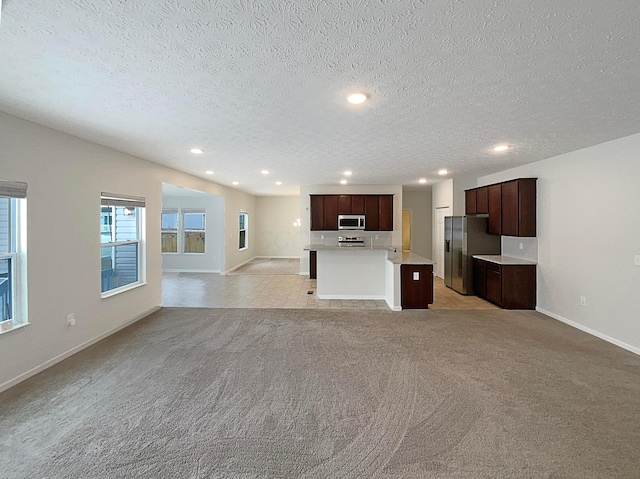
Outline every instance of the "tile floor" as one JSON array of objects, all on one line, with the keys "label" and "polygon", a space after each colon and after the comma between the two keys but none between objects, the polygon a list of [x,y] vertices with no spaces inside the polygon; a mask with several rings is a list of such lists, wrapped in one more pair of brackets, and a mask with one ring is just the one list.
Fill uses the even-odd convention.
[{"label": "tile floor", "polygon": [[[319,300],[316,296],[316,280],[311,280],[308,276],[292,275],[223,275],[207,273],[163,273],[163,305],[169,307],[251,308],[313,308],[336,309],[390,309],[384,300]],[[497,307],[475,296],[463,296],[450,289],[445,287],[442,279],[435,277],[434,288],[434,303],[429,309],[497,309]]]}]

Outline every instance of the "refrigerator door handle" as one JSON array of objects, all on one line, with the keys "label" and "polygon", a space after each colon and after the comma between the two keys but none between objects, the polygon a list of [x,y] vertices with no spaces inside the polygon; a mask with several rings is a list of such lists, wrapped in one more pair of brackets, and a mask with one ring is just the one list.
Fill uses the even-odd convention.
[{"label": "refrigerator door handle", "polygon": [[450,251],[450,240],[445,240],[445,252],[449,253]]}]

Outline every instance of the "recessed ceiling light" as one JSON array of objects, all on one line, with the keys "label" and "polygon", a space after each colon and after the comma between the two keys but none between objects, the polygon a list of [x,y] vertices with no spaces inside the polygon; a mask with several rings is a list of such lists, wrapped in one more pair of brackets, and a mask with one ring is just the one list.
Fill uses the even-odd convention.
[{"label": "recessed ceiling light", "polygon": [[350,176],[352,175],[352,171],[348,170],[346,172],[345,170],[343,174],[346,176]]},{"label": "recessed ceiling light", "polygon": [[342,179],[340,182],[342,185],[343,183],[343,185],[348,183],[346,179]]},{"label": "recessed ceiling light", "polygon": [[276,185],[280,186],[278,185],[282,185],[282,182],[281,181],[277,181],[276,184]]},{"label": "recessed ceiling light", "polygon": [[496,145],[498,146],[494,147],[494,151],[498,152],[502,152],[507,150],[509,148],[508,145]]},{"label": "recessed ceiling light", "polygon": [[200,148],[193,148],[189,150],[192,154],[196,154],[198,155],[203,153],[203,150]]},{"label": "recessed ceiling light", "polygon": [[208,175],[213,175],[214,173],[215,172],[211,170],[207,170],[204,172]]},{"label": "recessed ceiling light", "polygon": [[269,170],[267,170],[265,169],[260,172],[264,175],[268,175],[270,173]]},{"label": "recessed ceiling light", "polygon": [[352,103],[353,104],[360,104],[366,101],[367,99],[367,95],[363,93],[352,93],[354,94],[350,94],[347,98],[348,102]]},{"label": "recessed ceiling light", "polygon": [[419,183],[423,184],[427,183],[427,179],[425,178],[420,178],[419,181]]},{"label": "recessed ceiling light", "polygon": [[233,185],[237,185],[240,184],[236,181],[233,181],[232,184]]},{"label": "recessed ceiling light", "polygon": [[442,169],[438,171],[438,174],[441,175],[445,175],[449,173],[448,170],[444,169]]}]

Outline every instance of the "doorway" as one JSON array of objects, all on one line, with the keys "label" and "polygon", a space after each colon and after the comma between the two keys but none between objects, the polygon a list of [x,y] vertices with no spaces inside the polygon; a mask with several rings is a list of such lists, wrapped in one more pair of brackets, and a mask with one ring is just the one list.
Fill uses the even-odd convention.
[{"label": "doorway", "polygon": [[445,207],[440,207],[436,208],[436,262],[435,274],[440,278],[444,279],[444,218],[451,215],[451,208],[447,206]]},{"label": "doorway", "polygon": [[402,209],[402,251],[411,251],[411,210],[407,209]]}]

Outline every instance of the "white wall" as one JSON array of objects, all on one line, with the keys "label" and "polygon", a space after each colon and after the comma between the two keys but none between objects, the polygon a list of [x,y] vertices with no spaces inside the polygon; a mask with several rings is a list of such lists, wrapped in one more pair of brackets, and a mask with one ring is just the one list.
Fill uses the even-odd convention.
[{"label": "white wall", "polygon": [[209,195],[199,194],[194,196],[162,196],[162,208],[203,208],[205,212],[205,222],[206,226],[205,237],[205,254],[166,253],[162,253],[162,271],[185,272],[223,272],[224,238],[223,198],[216,195]]},{"label": "white wall", "polygon": [[[537,177],[537,303],[539,310],[640,354],[640,267],[634,265],[634,255],[640,254],[640,189],[637,184],[640,177],[640,134],[630,136],[492,175],[479,178],[478,186],[521,177]],[[518,251],[518,243],[525,239],[503,237],[503,251]],[[586,306],[580,306],[580,295],[587,298]]]},{"label": "white wall", "polygon": [[[252,251],[238,252],[237,211],[243,207],[255,216],[255,197],[14,117],[0,112],[0,176],[4,179],[28,182],[28,270],[29,326],[0,335],[0,390],[86,343],[110,332],[161,304],[160,214],[161,210],[162,182],[169,183],[225,197],[225,262],[228,269],[233,267],[252,255]],[[143,286],[109,298],[100,299],[100,240],[99,227],[101,191],[146,197],[147,284]],[[66,327],[66,315],[75,313],[77,326]],[[255,235],[249,232],[250,245],[255,243]]]},{"label": "white wall", "polygon": [[453,180],[449,179],[435,184],[432,187],[432,250],[433,252],[431,258],[438,262],[437,246],[438,242],[437,234],[438,230],[436,222],[437,218],[436,209],[443,207],[450,207],[451,215],[453,215]]},{"label": "white wall", "polygon": [[403,209],[407,209],[411,210],[411,251],[421,256],[428,258],[432,258],[432,192],[430,187],[424,191],[403,191]]},{"label": "white wall", "polygon": [[282,196],[278,197],[268,196],[258,196],[256,200],[256,218],[254,222],[256,231],[257,248],[255,252],[256,256],[271,257],[299,258],[305,245],[301,231],[301,226],[294,226],[294,222],[300,218],[300,198],[296,196]]},{"label": "white wall", "polygon": [[[337,244],[337,237],[342,234],[336,231],[319,233],[310,231],[310,195],[315,194],[390,194],[394,195],[394,223],[392,232],[382,232],[366,231],[358,232],[358,236],[364,236],[367,244],[371,241],[380,246],[396,246],[400,249],[402,242],[402,211],[403,197],[402,186],[398,185],[305,185],[300,187],[300,217],[302,221],[301,232],[302,247],[308,244]],[[301,274],[308,274],[309,270],[308,252],[301,251]],[[321,240],[321,236],[326,237]]]}]

